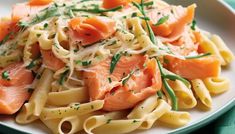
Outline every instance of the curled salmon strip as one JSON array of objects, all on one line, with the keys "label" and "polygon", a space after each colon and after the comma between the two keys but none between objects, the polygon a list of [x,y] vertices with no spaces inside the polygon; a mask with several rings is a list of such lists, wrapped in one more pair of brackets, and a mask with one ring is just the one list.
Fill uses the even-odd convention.
[{"label": "curled salmon strip", "polygon": [[[150,22],[152,28],[155,34],[156,35],[161,37],[160,39],[164,42],[172,42],[178,39],[182,34],[185,30],[185,28],[188,24],[192,22],[194,18],[196,5],[194,4],[186,8],[185,8],[181,6],[174,6],[166,5],[165,8],[161,7],[161,9],[154,9],[149,12],[148,12],[147,16],[149,17],[151,21]],[[165,18],[163,17],[167,17],[167,18],[162,24],[156,25],[159,21],[159,20]]]},{"label": "curled salmon strip", "polygon": [[0,79],[0,114],[13,114],[18,111],[25,101],[29,99],[30,95],[30,94],[27,89],[27,86],[32,83],[33,79],[34,79],[31,71],[26,69],[23,65],[23,63],[15,63],[8,66],[2,70],[0,72],[2,75],[2,77]]},{"label": "curled salmon strip", "polygon": [[84,18],[75,18],[71,19],[69,23],[70,29],[70,36],[72,41],[75,42],[80,42],[82,46],[88,46],[103,39],[105,39],[111,36],[116,30],[115,24],[116,25],[115,21],[106,17],[96,16],[98,17]]},{"label": "curled salmon strip", "polygon": [[[126,109],[134,107],[137,103],[156,93],[162,86],[160,73],[157,65],[155,59],[149,60],[146,56],[140,55],[134,55],[129,57],[125,56],[121,57],[116,66],[113,73],[111,75],[109,71],[111,61],[111,57],[101,63],[94,66],[83,71],[83,75],[86,87],[88,88],[91,100],[104,99],[105,101],[103,110],[109,111],[113,111]],[[125,78],[129,77],[124,83],[123,81]]]},{"label": "curled salmon strip", "polygon": [[183,77],[191,80],[194,79],[204,79],[210,77],[215,77],[219,76],[221,68],[220,67],[221,64],[220,63],[219,59],[215,56],[208,56],[200,58],[192,59],[180,59],[176,57],[170,56],[165,56],[165,58],[168,62],[166,66],[169,70]]}]

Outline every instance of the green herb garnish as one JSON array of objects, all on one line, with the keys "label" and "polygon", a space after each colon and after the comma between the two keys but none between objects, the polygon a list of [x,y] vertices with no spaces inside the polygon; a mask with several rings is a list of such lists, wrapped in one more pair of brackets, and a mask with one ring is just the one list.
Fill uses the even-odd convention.
[{"label": "green herb garnish", "polygon": [[36,15],[32,20],[31,22],[26,22],[20,21],[18,24],[21,28],[22,29],[26,28],[30,26],[41,22],[49,18],[57,16],[60,16],[59,10],[57,5],[56,7],[55,3],[53,6],[46,8],[40,12],[42,12],[42,14],[41,15],[37,15],[36,13]]},{"label": "green herb garnish", "polygon": [[158,95],[160,99],[163,99],[163,92],[161,91],[157,91],[157,95]]},{"label": "green herb garnish", "polygon": [[10,80],[9,71],[6,71],[2,72],[2,79],[9,81]]},{"label": "green herb garnish", "polygon": [[172,109],[174,110],[178,110],[178,100],[175,94],[173,89],[171,88],[167,82],[166,78],[164,77],[165,75],[163,71],[163,68],[159,60],[157,59],[156,58],[157,62],[162,78],[163,84],[165,88],[169,95],[172,102]]},{"label": "green herb garnish", "polygon": [[117,54],[115,54],[112,58],[110,68],[110,73],[112,74],[118,61],[120,60],[121,56],[121,54],[119,53]]},{"label": "green herb garnish", "polygon": [[35,35],[39,38],[41,35],[42,34],[37,34]]},{"label": "green herb garnish", "polygon": [[168,93],[171,99],[172,103],[172,109],[177,111],[178,109],[178,100],[175,94],[173,89],[171,88],[166,79],[163,79],[163,84],[166,89],[166,90]]},{"label": "green herb garnish", "polygon": [[109,77],[108,79],[109,83],[112,83],[112,79]]},{"label": "green herb garnish", "polygon": [[152,1],[148,2],[147,2],[142,5],[146,6],[150,6],[154,4],[154,2]]},{"label": "green herb garnish", "polygon": [[196,22],[197,24],[196,20],[193,20],[192,22],[191,29],[195,31],[196,29]]},{"label": "green herb garnish", "polygon": [[134,71],[133,69],[128,76],[122,79],[122,85],[125,85],[130,78],[135,72],[137,70]]},{"label": "green herb garnish", "polygon": [[48,23],[46,23],[43,25],[43,26],[45,30],[48,26]]},{"label": "green herb garnish", "polygon": [[141,16],[138,18],[149,21],[151,19],[148,17],[141,17]]},{"label": "green herb garnish", "polygon": [[78,103],[76,104],[74,104],[74,109],[77,110],[80,108],[80,104]]},{"label": "green herb garnish", "polygon": [[169,15],[165,16],[162,16],[164,17],[160,18],[156,24],[154,24],[154,26],[158,26],[164,23],[169,19]]},{"label": "green herb garnish", "polygon": [[179,80],[184,83],[187,87],[190,87],[190,85],[189,81],[177,75],[167,74],[166,73],[163,77],[173,81],[178,80]]},{"label": "green herb garnish", "polygon": [[39,55],[38,57],[30,62],[29,65],[26,66],[26,69],[30,69],[29,70],[33,68],[38,64],[39,64],[38,59],[39,61],[40,57]]},{"label": "green herb garnish", "polygon": [[91,61],[84,61],[78,60],[77,59],[76,64],[81,64],[83,66],[88,66],[93,62]]},{"label": "green herb garnish", "polygon": [[131,17],[137,17],[137,13],[135,12],[133,13],[132,13]]},{"label": "green herb garnish", "polygon": [[136,123],[141,121],[133,120],[132,123]]},{"label": "green herb garnish", "polygon": [[61,74],[59,81],[58,81],[60,85],[64,85],[63,84],[65,80],[67,75],[68,75],[69,71],[70,70],[67,70]]},{"label": "green herb garnish", "polygon": [[[151,28],[148,22],[148,20],[145,20],[145,21],[148,31],[150,39],[152,42],[152,43],[156,45],[157,42],[156,41],[154,33]],[[144,2],[145,1],[141,0],[141,3],[139,4],[135,2],[132,2],[133,5],[140,11],[143,16],[143,17],[147,17],[145,12],[144,9]]]},{"label": "green herb garnish", "polygon": [[202,54],[194,56],[185,56],[185,59],[195,59],[200,58],[211,55],[211,53],[204,53],[206,54]]},{"label": "green herb garnish", "polygon": [[85,12],[96,13],[100,13],[111,12],[119,10],[123,8],[123,6],[119,6],[111,9],[101,9],[96,7],[92,9],[87,9],[85,8],[81,9],[83,8],[79,9],[71,9],[72,11],[77,12],[81,11]]},{"label": "green herb garnish", "polygon": [[9,33],[4,37],[2,41],[0,41],[0,46],[7,42],[14,33],[15,32],[11,32]]},{"label": "green herb garnish", "polygon": [[108,119],[106,123],[107,124],[109,124],[112,120],[113,119]]}]

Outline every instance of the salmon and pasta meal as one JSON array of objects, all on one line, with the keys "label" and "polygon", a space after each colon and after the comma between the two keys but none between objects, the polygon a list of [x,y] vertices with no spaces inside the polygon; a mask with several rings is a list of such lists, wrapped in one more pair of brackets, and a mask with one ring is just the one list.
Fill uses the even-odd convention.
[{"label": "salmon and pasta meal", "polygon": [[0,19],[0,115],[15,115],[15,121],[19,124],[29,124],[35,121],[41,121],[53,133],[74,133],[115,134],[135,132],[153,128],[156,122],[163,122],[165,127],[181,127],[190,122],[190,114],[189,110],[200,106],[209,110],[212,106],[213,101],[211,96],[221,94],[229,89],[230,79],[220,76],[222,66],[228,66],[232,61],[234,56],[220,36],[204,31],[198,27],[195,17],[196,3],[185,7],[178,5],[171,5],[161,0],[30,0],[24,3],[16,3],[12,8],[11,16]]}]

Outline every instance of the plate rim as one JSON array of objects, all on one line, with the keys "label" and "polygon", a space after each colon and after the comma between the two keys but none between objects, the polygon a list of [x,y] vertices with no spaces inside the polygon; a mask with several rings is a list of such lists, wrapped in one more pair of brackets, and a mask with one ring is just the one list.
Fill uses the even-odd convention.
[{"label": "plate rim", "polygon": [[[230,101],[218,109],[214,111],[214,112],[203,118],[183,127],[178,128],[168,133],[170,134],[176,134],[189,133],[206,125],[213,121],[223,114],[228,111],[235,106],[235,98],[231,98],[233,99],[229,100]],[[20,134],[29,134],[29,133],[22,130],[17,129],[13,127],[7,126],[9,125],[2,123],[0,120],[0,132],[4,133],[8,133],[12,132]],[[218,2],[228,10],[235,16],[235,11],[229,4],[222,0],[219,0],[214,2]]]}]

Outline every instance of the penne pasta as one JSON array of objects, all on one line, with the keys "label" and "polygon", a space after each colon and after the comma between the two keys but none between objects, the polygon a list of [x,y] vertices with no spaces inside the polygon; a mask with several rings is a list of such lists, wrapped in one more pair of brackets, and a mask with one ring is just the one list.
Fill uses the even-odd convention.
[{"label": "penne pasta", "polygon": [[[72,103],[78,102],[80,103],[88,101],[88,94],[85,88],[72,88],[70,89],[58,92],[50,92],[48,95],[47,103],[48,105],[57,106],[63,106],[68,105]],[[60,98],[64,98],[65,99],[60,99]]]},{"label": "penne pasta", "polygon": [[226,63],[222,56],[221,57],[220,52],[219,50],[215,44],[215,43],[211,41],[208,37],[203,34],[202,35],[202,42],[200,42],[200,46],[203,51],[208,52],[218,57],[221,63],[221,65],[226,65]]},{"label": "penne pasta", "polygon": [[50,85],[53,79],[53,73],[51,70],[47,69],[45,69],[42,74],[40,79],[37,85],[36,86],[35,90],[30,98],[29,102],[24,105],[24,107],[21,112],[17,115],[16,120],[18,123],[25,124],[33,121],[39,117],[42,111],[44,106],[45,106],[49,90],[50,90]]},{"label": "penne pasta", "polygon": [[130,119],[139,119],[143,118],[150,113],[157,107],[158,103],[158,97],[159,96],[156,95],[152,96],[147,99],[136,106],[131,112],[131,113],[128,114],[127,118]]},{"label": "penne pasta", "polygon": [[226,63],[226,65],[227,65],[233,61],[234,57],[233,53],[231,51],[227,46],[220,36],[216,35],[212,35],[211,38],[211,39],[214,43],[218,49],[221,55]]},{"label": "penne pasta", "polygon": [[147,114],[142,123],[140,127],[140,129],[150,129],[152,127],[156,120],[157,120],[166,113],[170,111],[171,109],[171,108],[165,101],[160,99],[158,103],[158,105],[151,113]]},{"label": "penne pasta", "polygon": [[193,80],[191,81],[193,86],[193,89],[195,93],[199,98],[203,104],[209,108],[213,107],[212,106],[212,99],[210,94],[208,90],[202,80],[198,79]]},{"label": "penne pasta", "polygon": [[222,77],[213,77],[211,78],[207,78],[202,81],[205,83],[205,84],[207,88],[211,94],[220,94],[228,90],[230,86],[230,80],[228,78]]},{"label": "penne pasta", "polygon": [[171,126],[177,126],[177,127],[186,125],[190,120],[191,118],[189,113],[188,112],[174,111],[169,111],[159,118],[159,121],[163,122]]},{"label": "penne pasta", "polygon": [[64,107],[46,108],[43,109],[41,113],[42,118],[45,120],[50,119],[61,118],[70,116],[81,115],[87,114],[98,110],[102,109],[104,102],[103,100],[98,100],[87,103],[79,104],[80,103],[71,104],[70,106]]},{"label": "penne pasta", "polygon": [[[179,5],[171,5],[161,0],[142,1],[138,0],[80,0],[76,1],[66,0],[31,0],[13,6],[11,18],[0,19],[0,114],[12,115],[16,114],[15,121],[19,124],[29,124],[35,121],[41,121],[52,133],[61,134],[85,133],[92,134],[110,134],[133,133],[150,129],[160,122],[170,127],[182,127],[191,121],[190,113],[192,109],[202,107],[208,110],[212,109],[213,103],[212,95],[220,94],[228,90],[230,85],[230,80],[220,76],[222,70],[221,66],[227,66],[232,63],[234,55],[220,36],[201,30],[196,24],[194,18],[197,5],[193,4],[186,7]],[[29,133],[37,133],[35,130]]]},{"label": "penne pasta", "polygon": [[178,99],[179,108],[182,109],[189,109],[195,107],[197,103],[196,99],[193,94],[191,89],[190,89],[182,82],[178,80],[174,81],[169,81],[169,83],[172,88],[175,92],[176,95]]}]

